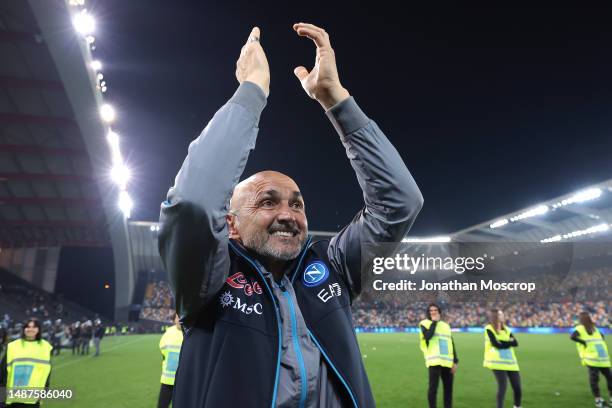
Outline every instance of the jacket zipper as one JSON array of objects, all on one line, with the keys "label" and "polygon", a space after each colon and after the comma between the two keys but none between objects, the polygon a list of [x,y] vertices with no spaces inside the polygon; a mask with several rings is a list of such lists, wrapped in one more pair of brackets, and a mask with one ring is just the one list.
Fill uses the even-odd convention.
[{"label": "jacket zipper", "polygon": [[[355,407],[359,407],[357,401],[348,384],[340,374],[325,352],[320,344],[312,333],[309,329],[307,329],[310,336],[332,369],[345,387],[348,392]],[[299,261],[291,281],[292,285],[293,284],[298,273],[298,269],[300,268],[304,254],[306,253],[315,242],[310,242],[310,237],[306,249],[302,255],[302,257]]]},{"label": "jacket zipper", "polygon": [[273,293],[266,280],[256,263],[251,260],[247,255],[242,253],[230,240],[229,245],[234,251],[248,262],[253,266],[260,276],[266,288],[270,294],[274,306],[277,323],[279,340],[278,341],[277,363],[273,393],[271,404],[271,407],[274,408],[276,401],[279,377],[281,359],[282,341],[282,332],[281,321],[279,313],[279,308],[274,297]]},{"label": "jacket zipper", "polygon": [[304,407],[305,402],[307,395],[307,380],[303,357],[297,331],[297,326],[295,310],[293,302],[289,293],[283,286],[281,289],[283,291],[283,295],[287,298],[289,304],[291,316],[292,334],[292,338],[294,347],[298,361],[299,366],[300,370],[301,382],[301,393],[299,403],[300,408]]},{"label": "jacket zipper", "polygon": [[[269,286],[263,274],[256,263],[249,256],[245,254],[234,244],[230,241],[228,241],[231,248],[239,255],[252,265],[260,276],[273,301],[277,323],[279,339],[277,357],[277,363],[273,395],[271,407],[274,408],[277,395],[282,349],[282,328],[279,307],[274,297],[274,294],[272,290]],[[300,366],[300,370],[302,378],[302,394],[300,400],[300,407],[302,407],[305,397],[306,387],[304,387],[305,377],[305,369],[301,352],[299,345],[294,343],[294,345]],[[312,237],[309,236],[307,242],[306,247],[302,252],[293,276],[297,275],[297,272],[308,249],[310,249]],[[292,324],[295,324],[295,317],[294,306],[289,296],[289,301],[291,313]],[[281,289],[285,294],[286,289],[282,286]],[[296,338],[294,332],[294,342]]]},{"label": "jacket zipper", "polygon": [[322,347],[313,334],[309,329],[308,331],[310,336],[324,357],[327,362],[345,387],[348,392],[355,407],[358,408],[358,403],[348,384],[334,365]]}]

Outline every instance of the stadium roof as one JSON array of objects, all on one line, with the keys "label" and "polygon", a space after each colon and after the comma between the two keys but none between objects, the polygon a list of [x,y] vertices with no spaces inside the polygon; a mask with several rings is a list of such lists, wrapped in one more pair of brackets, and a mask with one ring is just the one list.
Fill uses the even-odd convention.
[{"label": "stadium roof", "polygon": [[451,241],[470,242],[510,241],[525,242],[559,242],[567,240],[574,240],[580,237],[594,237],[612,230],[612,179],[606,181],[572,193],[508,214],[459,231],[450,235]]},{"label": "stadium roof", "polygon": [[103,95],[107,88],[98,62],[94,62],[91,54],[96,45],[92,30],[96,23],[84,7],[84,0],[3,0],[0,4],[0,126],[0,247],[113,246],[116,280],[116,307],[127,307],[133,285],[126,218],[132,206],[126,190],[127,180],[126,172],[115,172],[126,168],[120,156],[118,135],[111,131],[110,105],[106,104]]},{"label": "stadium roof", "polygon": [[72,27],[74,13],[63,0],[33,1],[8,0],[0,3],[0,141],[0,246],[8,247],[67,246],[97,246],[110,244],[109,225],[121,216],[115,203],[108,200],[117,196],[116,188],[104,179],[112,159],[105,136],[109,128],[100,118],[99,110],[103,103],[96,73],[90,68],[91,54],[86,41],[79,37]]}]

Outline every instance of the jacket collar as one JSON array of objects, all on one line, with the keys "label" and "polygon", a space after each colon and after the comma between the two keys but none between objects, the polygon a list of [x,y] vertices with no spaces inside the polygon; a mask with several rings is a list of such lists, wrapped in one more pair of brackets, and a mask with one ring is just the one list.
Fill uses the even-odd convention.
[{"label": "jacket collar", "polygon": [[[287,262],[285,269],[285,275],[291,280],[293,280],[293,276],[297,273],[305,254],[311,245],[312,236],[308,235],[306,240],[300,252],[297,257],[292,260]],[[259,258],[259,255],[243,246],[241,243],[233,239],[230,239],[230,247],[240,256],[246,257],[260,265],[262,264]]]}]

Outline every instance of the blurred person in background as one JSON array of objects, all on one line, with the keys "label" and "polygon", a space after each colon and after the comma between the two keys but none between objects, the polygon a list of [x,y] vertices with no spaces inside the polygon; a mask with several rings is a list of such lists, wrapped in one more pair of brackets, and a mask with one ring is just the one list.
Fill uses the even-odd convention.
[{"label": "blurred person in background", "polygon": [[51,342],[53,347],[52,355],[59,355],[61,348],[61,341],[63,337],[64,333],[64,328],[61,319],[57,319],[54,325],[51,329],[50,334],[51,338]]},{"label": "blurred person in background", "polygon": [[5,354],[0,364],[0,387],[7,387],[6,405],[11,408],[24,407],[39,407],[41,402],[37,399],[14,395],[13,392],[21,390],[48,388],[51,370],[51,344],[42,338],[42,330],[40,322],[34,318],[30,318],[23,327],[20,338],[9,343]]},{"label": "blurred person in background", "polygon": [[72,355],[77,354],[78,354],[79,350],[80,338],[80,322],[76,321],[71,327],[70,331],[70,335],[72,350]]},{"label": "blurred person in background", "polygon": [[105,327],[101,324],[101,320],[100,319],[96,319],[94,323],[93,334],[93,339],[95,350],[94,356],[99,356],[100,354],[100,345],[101,341],[105,334]]},{"label": "blurred person in background", "polygon": [[441,378],[443,386],[443,392],[444,408],[452,408],[453,377],[457,369],[458,359],[450,325],[441,320],[441,309],[437,304],[431,303],[428,307],[426,313],[427,318],[423,320],[419,323],[419,328],[420,348],[424,355],[426,366],[429,372],[428,403],[430,408],[435,408],[437,405],[437,392],[439,383]]},{"label": "blurred person in background", "polygon": [[80,337],[80,355],[89,355],[90,342],[92,339],[92,324],[90,320],[88,320],[83,322],[81,326]]},{"label": "blurred person in background", "polygon": [[611,365],[607,345],[603,335],[594,324],[589,313],[585,312],[580,312],[579,317],[580,323],[571,335],[571,340],[575,341],[577,349],[582,365],[588,367],[590,388],[595,399],[595,406],[598,408],[604,407],[604,400],[601,396],[599,385],[599,374],[601,373],[606,380],[608,389],[609,406],[612,406],[612,382],[610,370]]},{"label": "blurred person in background", "polygon": [[490,313],[489,323],[485,328],[485,340],[484,361],[483,366],[492,370],[497,382],[497,393],[496,398],[497,408],[503,408],[508,379],[513,390],[514,408],[521,408],[522,392],[518,363],[514,349],[519,346],[511,331],[505,324],[505,317],[503,311],[496,309],[492,309]]},{"label": "blurred person in background", "polygon": [[162,356],[162,367],[160,391],[158,401],[158,408],[165,408],[169,407],[172,400],[172,395],[174,386],[176,370],[177,370],[181,346],[183,341],[183,334],[178,315],[174,316],[174,325],[167,328],[160,341],[159,346]]}]

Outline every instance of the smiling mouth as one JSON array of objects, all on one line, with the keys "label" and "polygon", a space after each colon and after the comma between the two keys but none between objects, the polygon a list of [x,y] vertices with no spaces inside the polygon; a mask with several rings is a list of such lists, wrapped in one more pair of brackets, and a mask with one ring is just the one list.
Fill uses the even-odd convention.
[{"label": "smiling mouth", "polygon": [[275,231],[269,234],[276,237],[280,237],[289,238],[294,237],[298,234],[297,231]]}]

